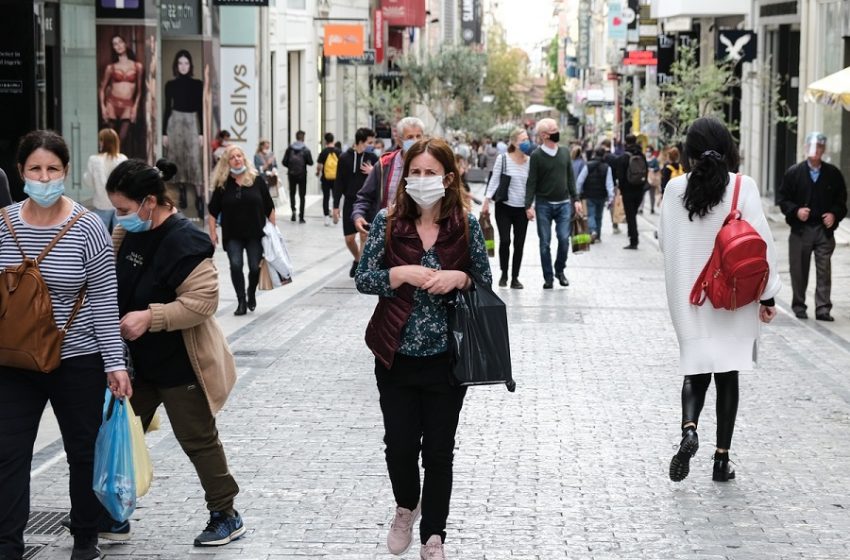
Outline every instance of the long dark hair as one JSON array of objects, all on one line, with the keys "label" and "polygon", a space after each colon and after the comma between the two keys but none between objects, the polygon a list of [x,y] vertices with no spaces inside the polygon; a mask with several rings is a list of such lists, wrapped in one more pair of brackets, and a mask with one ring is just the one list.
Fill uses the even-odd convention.
[{"label": "long dark hair", "polygon": [[174,58],[172,68],[174,77],[178,77],[181,75],[178,69],[178,62],[180,58],[186,58],[189,64],[189,69],[186,75],[188,77],[193,77],[193,72],[194,68],[191,54],[188,50],[182,49],[177,52]]},{"label": "long dark hair", "polygon": [[119,58],[118,54],[115,50],[112,44],[115,38],[120,38],[125,45],[125,50],[127,58],[132,61],[136,61],[136,56],[134,51],[130,48],[129,44],[126,39],[122,36],[118,34],[114,34],[110,40],[110,46],[111,58],[113,63],[118,62]]},{"label": "long dark hair", "polygon": [[149,196],[155,196],[158,205],[169,206],[175,206],[172,200],[168,197],[165,183],[174,177],[177,172],[177,166],[173,163],[164,159],[159,159],[156,163],[156,167],[152,167],[142,160],[131,159],[121,163],[113,170],[108,179],[105,188],[108,193],[119,193],[131,200],[140,202]]},{"label": "long dark hair", "polygon": [[737,172],[739,165],[739,156],[737,147],[729,131],[720,120],[710,117],[696,119],[689,127],[684,147],[686,159],[690,172],[684,196],[684,205],[688,211],[689,219],[693,221],[694,216],[703,217],[722,201],[729,181],[729,172]]}]

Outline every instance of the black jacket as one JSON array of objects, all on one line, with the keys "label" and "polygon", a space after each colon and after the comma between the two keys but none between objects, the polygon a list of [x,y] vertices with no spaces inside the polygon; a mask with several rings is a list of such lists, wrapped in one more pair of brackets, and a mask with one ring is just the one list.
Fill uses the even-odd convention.
[{"label": "black jacket", "polygon": [[[790,167],[785,174],[777,194],[777,203],[793,231],[799,231],[805,224],[797,218],[797,210],[803,207],[816,208],[821,205],[822,213],[831,213],[835,215],[835,221],[832,228],[826,228],[829,235],[837,228],[840,221],[847,216],[847,191],[844,179],[838,167],[822,161],[820,174],[816,183],[812,182],[807,161],[803,161]],[[812,214],[807,223],[822,223],[821,217]]]},{"label": "black jacket", "polygon": [[618,158],[616,167],[614,168],[619,188],[623,192],[642,192],[647,185],[646,182],[640,186],[629,185],[627,181],[627,175],[629,163],[629,159],[634,155],[645,157],[641,148],[638,144],[629,144],[624,147],[625,152]]}]

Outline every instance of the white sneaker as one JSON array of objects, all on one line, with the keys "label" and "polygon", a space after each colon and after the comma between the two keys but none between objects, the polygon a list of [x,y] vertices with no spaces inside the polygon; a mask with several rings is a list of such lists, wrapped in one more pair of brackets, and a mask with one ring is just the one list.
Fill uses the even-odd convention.
[{"label": "white sneaker", "polygon": [[390,530],[387,537],[387,546],[390,553],[397,555],[401,555],[408,551],[412,543],[413,537],[413,527],[421,512],[421,503],[413,511],[400,507],[396,508],[395,514],[390,526]]},{"label": "white sneaker", "polygon": [[330,216],[325,216],[324,219],[324,226],[326,227],[330,227],[331,223],[331,219]]},{"label": "white sneaker", "polygon": [[443,544],[440,535],[432,535],[428,540],[425,545],[422,545],[420,551],[420,560],[446,560]]}]

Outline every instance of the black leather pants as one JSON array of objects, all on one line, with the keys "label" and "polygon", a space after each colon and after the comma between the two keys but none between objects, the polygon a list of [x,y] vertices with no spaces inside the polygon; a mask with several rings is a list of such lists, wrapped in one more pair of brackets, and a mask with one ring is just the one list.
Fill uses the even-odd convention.
[{"label": "black leather pants", "polygon": [[[739,395],[738,371],[727,372],[715,374],[715,384],[717,392],[716,410],[717,420],[717,440],[716,447],[720,449],[730,449],[738,405]],[[682,389],[682,425],[691,422],[698,425],[699,417],[704,405],[705,395],[711,381],[711,373],[685,376]]]}]

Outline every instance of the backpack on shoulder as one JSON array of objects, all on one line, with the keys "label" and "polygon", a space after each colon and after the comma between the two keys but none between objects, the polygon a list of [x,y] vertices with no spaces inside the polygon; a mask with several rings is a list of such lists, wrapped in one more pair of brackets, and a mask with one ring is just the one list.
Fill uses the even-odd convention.
[{"label": "backpack on shoulder", "polygon": [[328,155],[323,166],[323,175],[326,180],[335,180],[337,176],[338,160],[338,156],[335,151],[331,151]]},{"label": "backpack on shoulder", "polygon": [[626,180],[629,186],[636,187],[643,186],[646,182],[648,174],[648,167],[645,157],[641,154],[632,154],[629,158],[627,167]]},{"label": "backpack on shoulder", "polygon": [[691,304],[701,306],[707,298],[716,309],[734,310],[759,300],[768,280],[769,266],[767,259],[767,244],[758,232],[747,221],[743,220],[737,206],[742,175],[737,174],[735,184],[731,212],[725,219],[715,239],[714,248],[708,261],[693,287],[690,296]]},{"label": "backpack on shoulder", "polygon": [[87,288],[82,288],[69,317],[61,328],[56,327],[49,290],[39,270],[39,264],[67,232],[85,212],[80,213],[68,222],[35,259],[27,257],[18,239],[6,209],[1,209],[2,217],[23,259],[21,264],[0,270],[0,366],[16,368],[47,373],[57,369],[61,363],[61,349],[65,334],[82,306]]},{"label": "backpack on shoulder", "polygon": [[289,155],[287,169],[288,167],[288,174],[294,176],[300,176],[306,174],[306,163],[304,155],[304,149],[298,150],[292,149]]}]

